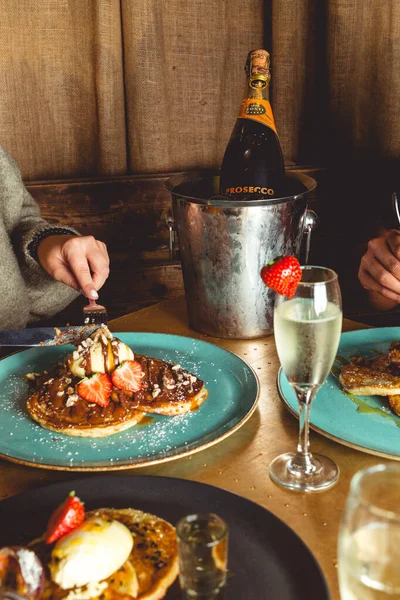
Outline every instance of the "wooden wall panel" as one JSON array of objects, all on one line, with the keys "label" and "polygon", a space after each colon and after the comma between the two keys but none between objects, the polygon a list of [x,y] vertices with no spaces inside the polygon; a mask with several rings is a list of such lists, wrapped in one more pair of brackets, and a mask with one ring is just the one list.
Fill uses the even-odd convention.
[{"label": "wooden wall panel", "polygon": [[[163,188],[167,175],[151,175],[147,176],[114,177],[110,179],[34,182],[27,184],[27,188],[40,205],[43,217],[52,224],[63,223],[74,227],[84,234],[91,234],[107,244],[111,261],[111,274],[100,293],[100,301],[107,306],[110,318],[114,318],[165,299],[183,295],[183,283],[180,265],[178,243],[175,244],[174,256],[171,261],[169,249],[169,231],[162,218],[165,211],[172,209],[170,194]],[[62,313],[53,318],[50,322],[59,324],[80,322],[84,299],[80,298]],[[319,170],[308,168],[290,170],[305,173],[318,180]],[[316,191],[310,195],[310,208],[317,209],[318,201]]]}]

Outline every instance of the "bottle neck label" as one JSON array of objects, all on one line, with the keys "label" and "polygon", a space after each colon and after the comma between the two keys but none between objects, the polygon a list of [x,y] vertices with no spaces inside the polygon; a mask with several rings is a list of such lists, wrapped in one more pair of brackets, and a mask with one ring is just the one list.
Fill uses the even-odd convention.
[{"label": "bottle neck label", "polygon": [[250,119],[257,121],[270,128],[277,134],[276,127],[270,103],[268,100],[262,99],[247,98],[242,101],[240,107],[238,118]]}]

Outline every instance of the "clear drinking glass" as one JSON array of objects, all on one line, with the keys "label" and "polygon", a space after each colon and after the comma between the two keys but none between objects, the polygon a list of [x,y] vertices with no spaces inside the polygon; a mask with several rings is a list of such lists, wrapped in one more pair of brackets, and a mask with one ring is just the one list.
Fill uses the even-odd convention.
[{"label": "clear drinking glass", "polygon": [[176,527],[178,547],[180,577],[180,584],[185,598],[195,598],[204,600],[217,598],[221,588],[225,585],[228,553],[228,526],[222,518],[212,513],[194,514],[183,517],[178,523]]},{"label": "clear drinking glass", "polygon": [[326,489],[335,484],[339,476],[339,469],[331,459],[321,455],[311,454],[309,436],[309,416],[312,402],[318,390],[326,380],[335,358],[339,343],[342,325],[341,294],[337,274],[331,269],[319,266],[302,266],[302,278],[292,299],[277,294],[274,311],[274,332],[276,347],[282,368],[297,396],[299,407],[299,438],[296,452],[283,454],[274,459],[270,466],[270,477],[275,483],[290,489],[308,492]]},{"label": "clear drinking glass", "polygon": [[400,466],[380,464],[357,472],[351,481],[350,490],[342,520],[338,539],[339,577],[341,600],[400,600]]}]

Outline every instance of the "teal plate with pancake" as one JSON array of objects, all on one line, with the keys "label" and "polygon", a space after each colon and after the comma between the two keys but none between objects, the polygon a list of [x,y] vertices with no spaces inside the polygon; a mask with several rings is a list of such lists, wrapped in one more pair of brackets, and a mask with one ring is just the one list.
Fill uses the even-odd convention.
[{"label": "teal plate with pancake", "polygon": [[[341,368],[353,356],[361,356],[370,358],[387,353],[391,342],[400,340],[400,327],[389,327],[385,328],[374,328],[342,333],[335,363],[327,380],[317,393],[310,410],[310,427],[322,435],[343,444],[367,453],[400,461],[400,418],[392,410],[386,397],[374,396],[354,396],[343,391],[338,378]],[[295,392],[280,368],[277,380],[279,395],[291,413],[298,417],[298,405]]]},{"label": "teal plate with pancake", "polygon": [[193,453],[215,444],[234,432],[249,419],[256,407],[259,395],[259,384],[257,376],[249,365],[236,355],[213,344],[192,338],[167,334],[126,332],[114,335],[131,347],[134,352],[179,364],[203,380],[208,391],[208,398],[197,410],[181,415],[172,417],[152,415],[145,425],[138,424],[122,432],[103,438],[86,438],[69,436],[44,429],[31,419],[26,409],[26,401],[30,393],[30,386],[25,377],[27,373],[48,371],[58,362],[63,360],[75,347],[67,346],[32,348],[9,356],[0,361],[0,457],[15,462],[48,469],[75,471],[103,471],[137,467],[160,463]]}]

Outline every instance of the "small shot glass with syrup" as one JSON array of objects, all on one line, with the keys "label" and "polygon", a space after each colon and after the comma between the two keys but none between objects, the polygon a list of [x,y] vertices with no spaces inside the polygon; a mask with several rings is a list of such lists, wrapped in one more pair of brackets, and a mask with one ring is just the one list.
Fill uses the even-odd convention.
[{"label": "small shot glass with syrup", "polygon": [[204,513],[202,514],[192,514],[181,518],[176,527],[177,536],[180,574],[179,579],[184,599],[210,600],[218,597],[226,581],[228,550],[228,526],[222,518],[212,513]]}]

